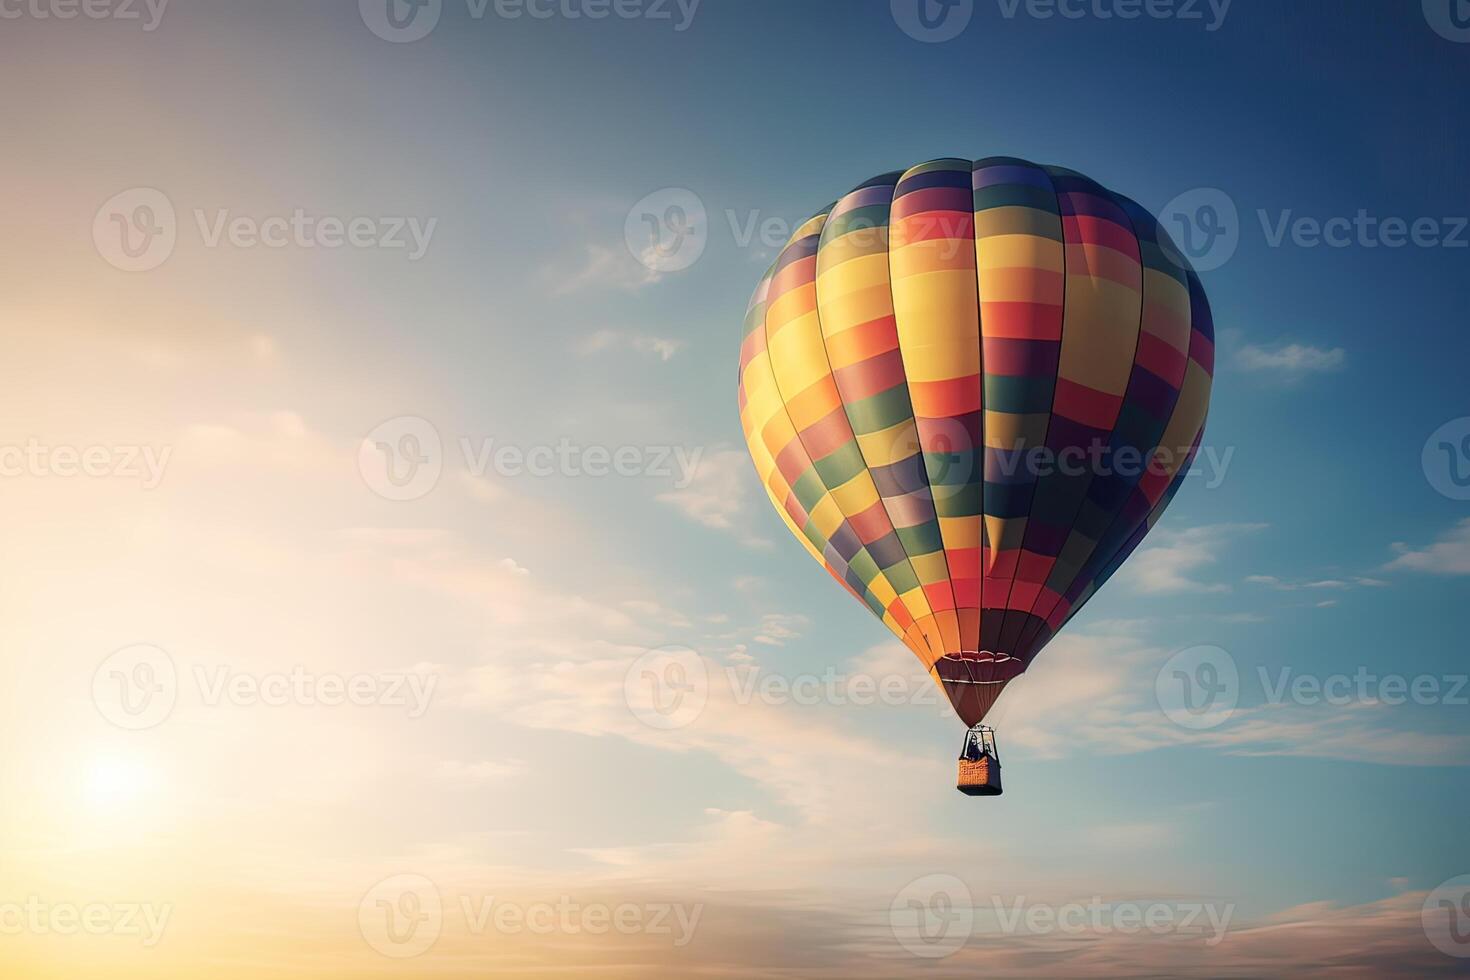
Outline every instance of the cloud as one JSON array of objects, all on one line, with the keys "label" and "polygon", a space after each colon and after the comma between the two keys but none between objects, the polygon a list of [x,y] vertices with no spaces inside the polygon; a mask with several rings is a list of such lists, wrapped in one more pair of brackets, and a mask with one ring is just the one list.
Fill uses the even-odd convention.
[{"label": "cloud", "polygon": [[1196,572],[1214,563],[1220,551],[1239,537],[1262,530],[1266,524],[1222,524],[1202,526],[1178,531],[1154,531],[1147,544],[1124,565],[1126,579],[1137,591],[1148,594],[1213,593],[1229,591],[1229,586],[1222,583],[1204,583],[1191,576]]},{"label": "cloud", "polygon": [[565,295],[588,289],[607,288],[636,291],[662,280],[661,273],[648,267],[625,248],[588,244],[579,262],[570,268],[558,264],[547,267],[543,273],[555,293]]},{"label": "cloud", "polygon": [[1470,575],[1470,518],[1464,518],[1444,534],[1434,544],[1416,550],[1401,542],[1395,542],[1392,546],[1400,555],[1384,567],[1388,570],[1404,570],[1443,575]]},{"label": "cloud", "polygon": [[1318,590],[1327,590],[1344,591],[1359,587],[1368,588],[1387,587],[1389,583],[1380,579],[1362,576],[1302,581],[1285,580],[1274,575],[1248,575],[1242,580],[1248,584],[1261,585],[1279,591]]},{"label": "cloud", "polygon": [[1234,364],[1243,371],[1295,376],[1313,373],[1324,373],[1340,370],[1345,364],[1345,350],[1338,347],[1328,349],[1294,343],[1269,348],[1256,345],[1246,345],[1235,351]]},{"label": "cloud", "polygon": [[659,494],[656,499],[673,506],[690,518],[708,527],[724,530],[734,530],[736,520],[745,511],[751,464],[745,450],[719,449],[704,454],[698,463],[687,486]]},{"label": "cloud", "polygon": [[651,354],[666,362],[672,359],[677,352],[685,346],[684,340],[607,329],[602,329],[584,337],[574,345],[574,351],[584,357],[611,350],[626,349],[640,353]]}]

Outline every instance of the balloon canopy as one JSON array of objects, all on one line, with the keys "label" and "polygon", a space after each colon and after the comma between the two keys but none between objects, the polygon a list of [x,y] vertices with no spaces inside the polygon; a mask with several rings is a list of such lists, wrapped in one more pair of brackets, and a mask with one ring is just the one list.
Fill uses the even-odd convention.
[{"label": "balloon canopy", "polygon": [[1175,495],[1199,446],[1211,392],[1214,344],[1211,312],[1197,276],[1147,210],[1075,172],[1010,158],[938,159],[867,181],[798,228],[756,290],[747,314],[740,358],[739,403],[742,426],[756,469],[779,515],[806,550],[917,654],[967,725],[978,725],[1003,690],[1136,548]]}]

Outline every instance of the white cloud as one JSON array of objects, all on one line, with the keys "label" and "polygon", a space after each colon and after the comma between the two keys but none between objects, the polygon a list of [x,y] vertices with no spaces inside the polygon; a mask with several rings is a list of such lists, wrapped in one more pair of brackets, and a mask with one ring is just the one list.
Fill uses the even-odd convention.
[{"label": "white cloud", "polygon": [[1319,590],[1329,590],[1344,591],[1359,587],[1371,588],[1386,587],[1389,583],[1380,579],[1362,576],[1354,576],[1346,578],[1335,578],[1307,581],[1286,580],[1276,576],[1259,574],[1246,576],[1243,581],[1249,584],[1262,585],[1278,591]]},{"label": "white cloud", "polygon": [[645,265],[624,248],[588,244],[580,261],[571,271],[557,265],[549,267],[544,273],[557,294],[568,294],[591,288],[612,288],[630,291],[635,291],[658,282],[663,278],[661,274]]},{"label": "white cloud", "polygon": [[611,350],[628,349],[638,353],[651,354],[666,362],[672,359],[685,345],[683,340],[609,329],[601,329],[579,340],[574,346],[574,351],[584,357]]},{"label": "white cloud", "polygon": [[1470,575],[1470,518],[1464,518],[1433,544],[1419,549],[1412,549],[1404,543],[1394,543],[1393,547],[1400,555],[1384,567],[1389,570],[1405,570],[1444,575]]},{"label": "white cloud", "polygon": [[745,508],[752,464],[743,449],[722,449],[705,453],[698,463],[687,486],[656,495],[658,500],[676,507],[688,517],[708,527],[730,531]]},{"label": "white cloud", "polygon": [[1237,350],[1234,360],[1237,367],[1247,372],[1269,372],[1281,375],[1299,375],[1311,373],[1322,373],[1340,370],[1345,365],[1345,350],[1339,347],[1329,349],[1294,343],[1269,348],[1256,345],[1245,345]]},{"label": "white cloud", "polygon": [[1202,526],[1178,531],[1154,531],[1147,544],[1124,566],[1126,579],[1139,591],[1148,594],[1229,592],[1229,586],[1222,583],[1205,583],[1193,577],[1198,571],[1216,562],[1219,552],[1239,537],[1265,529],[1265,524],[1222,524]]}]

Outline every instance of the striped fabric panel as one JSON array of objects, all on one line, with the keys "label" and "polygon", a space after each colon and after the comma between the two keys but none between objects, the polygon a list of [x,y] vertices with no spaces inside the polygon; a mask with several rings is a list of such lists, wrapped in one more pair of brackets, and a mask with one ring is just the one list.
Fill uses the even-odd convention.
[{"label": "striped fabric panel", "polygon": [[978,300],[975,288],[971,160],[941,159],[906,170],[895,189],[891,214],[889,260],[895,317],[924,466],[938,519],[948,582],[926,588],[932,608],[954,610],[953,626],[941,621],[947,651],[976,651],[979,639],[982,484],[980,461],[982,403]]},{"label": "striped fabric panel", "polygon": [[947,652],[940,618],[953,635],[959,635],[952,609],[936,615],[925,589],[947,587],[948,577],[938,523],[923,466],[895,321],[888,262],[888,224],[893,193],[900,175],[896,173],[875,178],[836,202],[823,228],[817,251],[816,296],[822,340],[848,428],[888,520],[894,540],[886,542],[880,559],[904,606],[928,644],[927,668]]},{"label": "striped fabric panel", "polygon": [[[1053,629],[1076,608],[1091,581],[1144,520],[1150,506],[1143,495],[1133,494],[1144,472],[1143,463],[1164,466],[1155,447],[1161,446],[1184,382],[1191,343],[1193,313],[1188,270],[1179,267],[1169,256],[1180,254],[1156,219],[1134,201],[1117,197],[1137,232],[1144,262],[1144,307],[1137,355],[1123,411],[1109,443],[1112,471],[1095,478],[1073,531],[1093,543],[1081,570],[1068,582],[1056,582],[1052,587],[1064,596],[1046,615]],[[1188,451],[1176,446],[1169,451],[1176,454]]]},{"label": "striped fabric panel", "polygon": [[1061,598],[1049,583],[1069,579],[1082,565],[1077,548],[1065,549],[1092,478],[1089,454],[1093,446],[1105,445],[1120,414],[1138,344],[1142,307],[1142,270],[1140,249],[1129,218],[1108,193],[1084,176],[1058,168],[1047,168],[1057,192],[1065,245],[1065,309],[1059,365],[1046,446],[1054,467],[1038,480],[1021,559],[1030,574],[1022,584],[1020,604],[1032,614],[1024,618],[1008,614],[1002,628],[1001,646],[1027,662],[1034,657],[1042,612]]},{"label": "striped fabric panel", "polygon": [[[778,389],[770,361],[765,324],[772,283],[778,270],[774,266],[755,292],[747,317],[739,384],[742,427],[758,473],[780,515],[796,537],[839,583],[880,617],[889,628],[913,648],[914,634],[891,615],[877,594],[860,578],[842,552],[853,533],[842,534],[842,522],[831,519],[834,511],[829,494],[817,478],[810,459],[805,454]],[[927,648],[921,643],[916,653]]]},{"label": "striped fabric panel", "polygon": [[865,589],[880,606],[875,609],[905,635],[914,634],[921,657],[931,646],[899,595],[918,588],[918,582],[886,512],[848,422],[826,350],[816,304],[816,253],[827,216],[824,212],[797,230],[777,261],[767,296],[765,316],[766,343],[774,380],[796,438],[776,452],[777,465],[791,480],[809,479],[825,493],[810,515],[818,528],[828,532],[828,563],[836,566],[835,558],[847,563],[846,577],[853,590]]},{"label": "striped fabric panel", "polygon": [[1009,654],[1000,643],[1006,610],[1015,608],[1018,625],[1029,607],[1029,591],[1015,588],[1037,479],[1034,468],[1026,463],[1029,450],[1044,443],[1051,417],[1061,345],[1065,292],[1064,234],[1057,196],[1050,176],[1038,165],[1011,158],[996,157],[976,162],[972,174],[977,273],[984,375],[984,425],[983,506],[986,535],[980,649]]},{"label": "striped fabric panel", "polygon": [[1144,271],[1140,330],[1126,392],[1096,472],[1091,473],[1087,493],[1072,523],[1072,529],[1045,588],[1055,598],[1037,608],[1038,615],[1055,628],[1072,607],[1068,591],[1096,572],[1087,568],[1095,555],[1110,556],[1102,542],[1141,474],[1141,464],[1158,444],[1172,415],[1184,380],[1190,336],[1190,298],[1186,275],[1161,248],[1157,222],[1133,202],[1109,194],[1125,214],[1136,237]]}]

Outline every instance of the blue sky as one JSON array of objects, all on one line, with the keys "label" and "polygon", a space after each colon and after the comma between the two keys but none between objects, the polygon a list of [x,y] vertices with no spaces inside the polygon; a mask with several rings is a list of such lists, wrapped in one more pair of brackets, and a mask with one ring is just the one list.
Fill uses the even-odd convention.
[{"label": "blue sky", "polygon": [[[0,369],[0,444],[166,449],[162,479],[74,479],[45,466],[0,480],[1,527],[17,549],[0,574],[0,635],[16,685],[8,725],[46,751],[6,758],[0,782],[20,804],[0,821],[17,890],[56,896],[154,895],[179,909],[167,940],[150,953],[32,934],[2,953],[36,977],[112,962],[118,975],[191,976],[204,949],[318,976],[300,950],[365,971],[449,976],[538,966],[568,977],[601,962],[620,975],[737,975],[789,965],[792,976],[887,976],[906,955],[886,908],[912,882],[953,875],[983,913],[972,937],[928,974],[1068,972],[1248,972],[1253,962],[1346,947],[1355,969],[1454,972],[1419,926],[1426,893],[1469,870],[1470,707],[1460,702],[1394,705],[1355,692],[1342,705],[1271,700],[1261,677],[1427,676],[1448,692],[1467,671],[1461,626],[1470,555],[1470,515],[1430,434],[1464,437],[1469,183],[1462,99],[1470,47],[1436,31],[1435,5],[1236,2],[1188,16],[1105,18],[1119,3],[1063,4],[1075,18],[980,0],[957,37],[931,44],[904,32],[903,3],[712,1],[650,17],[500,15],[448,0],[425,38],[398,44],[369,30],[372,4],[174,2],[156,22],[21,15],[0,23],[0,80],[5,81],[10,233],[0,237],[12,355]],[[1220,350],[1206,444],[1223,468],[1201,466],[1143,548],[997,707],[1008,794],[976,802],[949,787],[961,725],[938,704],[739,703],[726,673],[892,677],[932,702],[913,658],[802,554],[770,510],[741,446],[734,378],[744,303],[780,245],[740,236],[763,221],[790,228],[869,176],[936,157],[1007,155],[1074,168],[1170,217],[1225,200],[1235,212],[1205,274]],[[450,916],[433,950],[400,962],[357,933],[358,897],[403,871],[426,877],[443,893],[704,902],[703,933],[677,950],[648,937],[487,947]],[[1235,931],[1223,942],[1007,934],[991,911],[993,895],[1054,906],[1090,897],[1232,906]],[[263,677],[299,665],[320,673],[434,677],[433,705],[411,720],[389,709],[209,702],[195,667]],[[110,652],[142,642],[167,651],[181,674],[178,707],[144,732],[121,729],[87,687]],[[705,712],[672,731],[643,725],[624,697],[630,665],[671,643],[693,649],[714,678]],[[1157,701],[1154,682],[1171,655],[1218,646],[1238,670],[1237,709],[1214,728],[1181,727]],[[424,249],[260,245],[209,230],[294,213],[371,221],[376,243],[399,217],[427,233]],[[686,269],[648,269],[624,240],[635,203],[673,188],[703,206],[702,253]],[[392,500],[359,445],[406,416],[431,424],[442,474],[431,490]],[[634,447],[640,473],[624,477],[472,465],[487,447]],[[155,268],[129,273],[94,221],[134,217],[140,187],[163,195],[177,241]],[[126,786],[90,811],[57,789],[74,770],[83,786]],[[1385,245],[1384,219],[1420,222],[1422,244]],[[1356,220],[1343,247],[1315,242],[1312,224]]]}]

